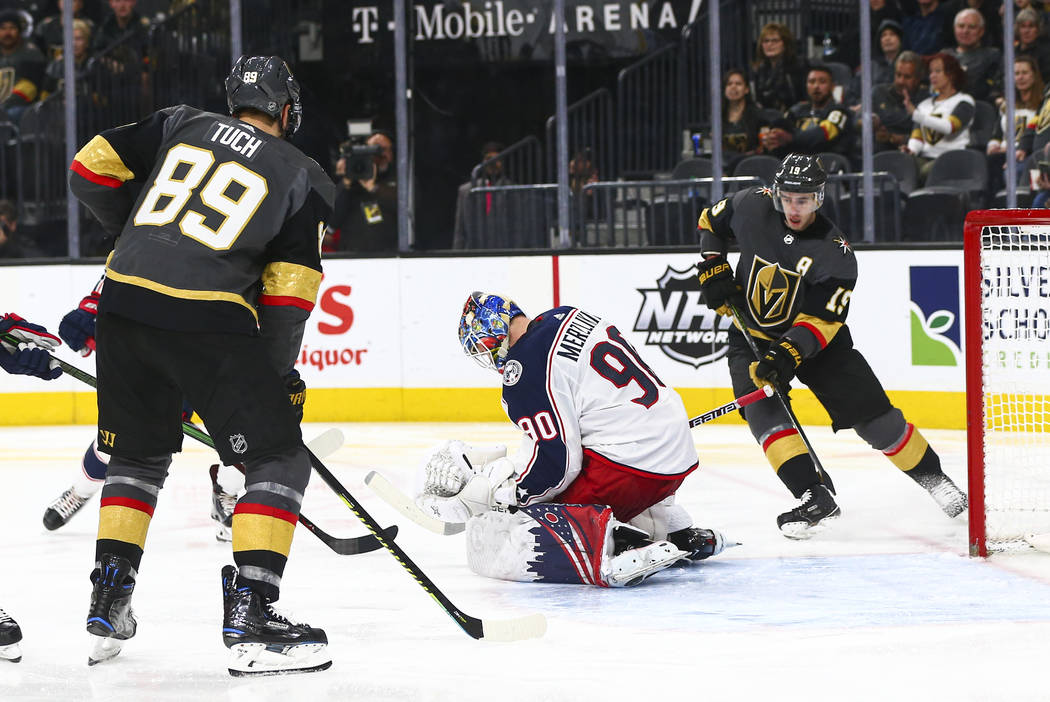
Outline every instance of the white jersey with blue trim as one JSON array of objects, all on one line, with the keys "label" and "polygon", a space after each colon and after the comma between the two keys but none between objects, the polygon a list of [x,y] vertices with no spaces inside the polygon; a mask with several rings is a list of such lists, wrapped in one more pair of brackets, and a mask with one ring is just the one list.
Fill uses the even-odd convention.
[{"label": "white jersey with blue trim", "polygon": [[539,315],[509,350],[503,374],[502,404],[509,417],[525,434],[521,448],[515,457],[518,505],[552,502],[579,476],[586,451],[593,452],[631,473],[664,477],[685,475],[696,467],[698,460],[683,402],[677,392],[663,384],[613,324],[574,307],[562,306]]}]

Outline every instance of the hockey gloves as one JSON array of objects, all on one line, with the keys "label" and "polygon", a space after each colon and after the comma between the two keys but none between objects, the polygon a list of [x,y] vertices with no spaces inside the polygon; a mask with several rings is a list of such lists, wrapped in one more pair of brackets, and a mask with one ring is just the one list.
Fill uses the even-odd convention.
[{"label": "hockey gloves", "polygon": [[770,345],[760,361],[750,363],[749,374],[756,387],[761,387],[765,385],[778,385],[782,388],[787,388],[797,368],[803,360],[801,354],[788,338],[782,337]]},{"label": "hockey gloves", "polygon": [[306,385],[297,371],[293,369],[284,379],[286,389],[293,412],[298,422],[301,423],[303,419],[306,396]]},{"label": "hockey gloves", "polygon": [[731,314],[726,302],[732,301],[739,306],[743,301],[743,290],[734,278],[733,270],[724,256],[720,255],[697,262],[698,277],[705,304],[719,315],[727,316]]},{"label": "hockey gloves", "polygon": [[[61,375],[62,371],[48,353],[62,343],[59,339],[46,331],[44,327],[27,322],[16,314],[7,313],[0,317],[0,331],[4,336],[0,342],[0,366],[9,373],[31,375],[47,380],[54,379]],[[9,341],[7,337],[13,337],[14,341]]]},{"label": "hockey gloves", "polygon": [[96,321],[99,297],[99,292],[92,292],[91,294],[83,298],[78,307],[64,316],[59,324],[59,335],[74,351],[78,351],[83,356],[90,355],[95,346],[95,338]]}]

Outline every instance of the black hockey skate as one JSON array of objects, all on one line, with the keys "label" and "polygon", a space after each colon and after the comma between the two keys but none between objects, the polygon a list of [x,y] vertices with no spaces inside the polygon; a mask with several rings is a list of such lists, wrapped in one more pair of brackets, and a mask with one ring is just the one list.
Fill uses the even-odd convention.
[{"label": "black hockey skate", "polygon": [[667,534],[667,540],[678,548],[688,554],[686,558],[690,561],[699,561],[721,553],[725,548],[740,545],[735,542],[727,542],[723,534],[715,530],[691,527]]},{"label": "black hockey skate", "polygon": [[945,473],[938,473],[931,475],[922,475],[915,478],[916,482],[928,492],[948,517],[953,518],[965,512],[968,506],[967,497]]},{"label": "black hockey skate", "polygon": [[238,573],[236,567],[227,565],[222,570],[222,580],[224,607],[223,642],[231,651],[228,671],[233,677],[321,671],[330,667],[332,662],[327,652],[327,637],[323,629],[291,621],[274,610],[271,602],[249,587],[238,584]]},{"label": "black hockey skate", "polygon": [[75,492],[74,488],[70,487],[54,500],[46,510],[43,517],[43,525],[49,530],[55,530],[65,525],[87,502],[90,498],[82,497]]},{"label": "black hockey skate", "polygon": [[824,485],[816,484],[805,491],[801,499],[801,504],[797,507],[778,516],[777,521],[778,526],[786,537],[794,539],[807,539],[816,533],[822,530],[841,515],[841,511],[828,489]]},{"label": "black hockey skate", "polygon": [[16,621],[0,608],[0,660],[7,660],[17,664],[21,659],[21,654],[19,643],[23,637],[19,626]]},{"label": "black hockey skate", "polygon": [[91,579],[94,585],[86,625],[87,632],[92,635],[93,646],[88,659],[88,664],[93,665],[116,656],[120,651],[124,641],[135,635],[138,626],[130,605],[136,582],[130,573],[132,569],[128,559],[112,554],[102,554],[99,567],[92,572]]},{"label": "black hockey skate", "polygon": [[235,508],[238,500],[237,495],[226,492],[218,482],[217,475],[220,466],[216,464],[211,466],[210,473],[213,487],[211,517],[217,523],[215,535],[216,540],[220,542],[232,542],[232,520]]}]

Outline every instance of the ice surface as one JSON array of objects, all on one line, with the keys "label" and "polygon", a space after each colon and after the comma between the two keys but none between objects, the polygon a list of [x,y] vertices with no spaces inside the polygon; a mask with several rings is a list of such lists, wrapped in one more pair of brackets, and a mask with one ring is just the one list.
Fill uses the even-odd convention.
[{"label": "ice surface", "polygon": [[[0,603],[24,629],[22,663],[0,663],[0,700],[335,700],[489,701],[586,700],[1046,700],[1050,694],[1044,671],[1050,648],[1050,555],[1037,553],[968,559],[965,519],[947,520],[929,496],[851,433],[808,430],[839,491],[843,515],[833,528],[804,543],[780,537],[774,517],[794,504],[742,426],[710,424],[694,430],[703,469],[688,479],[678,497],[700,526],[714,526],[744,544],[709,561],[657,574],[639,588],[620,590],[497,582],[475,576],[467,569],[461,536],[437,537],[402,519],[398,542],[457,606],[480,618],[502,618],[540,611],[548,617],[548,634],[540,640],[500,644],[470,639],[386,552],[340,557],[301,528],[297,531],[280,605],[328,632],[335,665],[317,674],[246,680],[228,677],[221,637],[220,567],[232,560],[228,545],[215,542],[209,514],[208,450],[188,440],[175,462],[152,524],[134,602],[140,630],[116,659],[89,669],[84,627],[97,516],[97,497],[64,529],[47,533],[40,521],[47,504],[73,481],[92,427],[0,428],[0,467],[6,483],[0,521]],[[348,444],[325,462],[349,490],[385,525],[399,516],[362,485],[366,471],[376,469],[404,487],[424,450],[450,437],[480,443],[517,442],[510,424],[343,424]],[[307,493],[303,511],[328,532],[344,537],[365,531],[342,503],[316,478]],[[963,432],[926,431],[954,480],[965,487]],[[307,425],[307,439],[332,425]]]}]

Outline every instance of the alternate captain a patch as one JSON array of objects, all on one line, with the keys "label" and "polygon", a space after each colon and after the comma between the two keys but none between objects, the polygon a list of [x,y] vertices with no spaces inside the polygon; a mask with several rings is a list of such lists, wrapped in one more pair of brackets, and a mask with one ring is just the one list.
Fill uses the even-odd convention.
[{"label": "alternate captain a patch", "polygon": [[801,274],[781,267],[778,262],[769,262],[756,255],[753,260],[747,283],[747,295],[748,305],[755,320],[761,327],[772,327],[784,323],[790,319],[801,280]]}]

